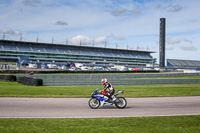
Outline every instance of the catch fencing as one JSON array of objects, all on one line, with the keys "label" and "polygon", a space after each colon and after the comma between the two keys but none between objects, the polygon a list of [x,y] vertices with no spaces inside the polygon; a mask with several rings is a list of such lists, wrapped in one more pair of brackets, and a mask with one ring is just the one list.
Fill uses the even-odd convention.
[{"label": "catch fencing", "polygon": [[[167,73],[157,74],[153,73],[155,74],[113,74],[107,75],[95,74],[75,75],[34,75],[33,74],[34,78],[41,79],[43,80],[43,85],[46,86],[100,86],[101,84],[101,79],[103,78],[107,78],[109,82],[110,82],[114,85],[145,85],[164,84],[200,84],[200,78],[198,79],[167,79],[167,77],[175,77],[194,76],[200,76],[200,73]],[[146,78],[156,78],[154,79],[144,79]]]}]

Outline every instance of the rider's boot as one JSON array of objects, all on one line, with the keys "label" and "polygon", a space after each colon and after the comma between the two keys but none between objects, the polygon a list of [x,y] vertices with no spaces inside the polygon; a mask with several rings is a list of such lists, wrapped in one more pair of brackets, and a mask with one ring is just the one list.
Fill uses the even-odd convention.
[{"label": "rider's boot", "polygon": [[111,97],[113,102],[117,99],[116,98],[113,94]]}]

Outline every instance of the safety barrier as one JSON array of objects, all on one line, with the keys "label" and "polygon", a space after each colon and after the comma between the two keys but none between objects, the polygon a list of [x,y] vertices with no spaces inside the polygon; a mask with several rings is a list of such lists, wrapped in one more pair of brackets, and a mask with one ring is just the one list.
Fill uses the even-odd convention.
[{"label": "safety barrier", "polygon": [[132,78],[147,78],[164,77],[176,77],[193,76],[200,76],[200,73],[163,73],[165,74],[161,73],[163,74],[108,74],[110,75],[106,74],[105,75],[103,74],[87,74],[83,75],[73,74],[69,75],[71,74],[65,75],[33,75],[37,78],[46,79],[64,79],[62,78],[67,79],[99,79],[104,78],[111,79],[115,79]]},{"label": "safety barrier", "polygon": [[36,86],[43,86],[43,80],[41,79],[36,79],[31,77],[23,76],[22,77],[18,77],[17,79],[18,83],[25,84],[23,85]]},{"label": "safety barrier", "polygon": [[14,75],[0,75],[0,80],[3,81],[16,81],[16,76]]},{"label": "safety barrier", "polygon": [[106,78],[114,85],[144,85],[163,84],[200,84],[200,79],[138,79],[141,78],[146,78],[165,77],[174,77],[193,76],[200,76],[200,73],[174,73],[170,74],[166,73],[167,74],[118,74],[102,75],[94,74],[96,75],[91,74],[85,75],[33,75],[38,79],[42,79],[43,81],[43,85],[46,86],[97,86],[101,85],[101,80],[102,78]]}]

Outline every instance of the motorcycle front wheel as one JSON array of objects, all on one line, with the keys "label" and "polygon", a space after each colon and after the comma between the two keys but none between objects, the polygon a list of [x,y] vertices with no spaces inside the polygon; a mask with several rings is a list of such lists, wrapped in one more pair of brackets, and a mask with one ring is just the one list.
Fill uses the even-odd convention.
[{"label": "motorcycle front wheel", "polygon": [[91,98],[88,103],[90,108],[95,109],[97,109],[100,105],[100,101],[95,98]]},{"label": "motorcycle front wheel", "polygon": [[117,97],[117,99],[115,103],[115,106],[120,109],[122,109],[126,107],[127,103],[126,99],[123,97]]}]

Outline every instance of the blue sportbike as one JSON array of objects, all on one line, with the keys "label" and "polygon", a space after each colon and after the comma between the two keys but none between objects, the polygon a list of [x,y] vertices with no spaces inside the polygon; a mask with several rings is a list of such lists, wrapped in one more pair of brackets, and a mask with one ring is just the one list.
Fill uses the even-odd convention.
[{"label": "blue sportbike", "polygon": [[125,92],[122,90],[118,90],[117,93],[114,94],[115,98],[116,97],[116,99],[116,100],[113,101],[107,94],[107,91],[101,90],[102,91],[98,91],[99,88],[98,88],[91,94],[91,98],[88,103],[90,108],[95,109],[99,108],[101,106],[110,106],[115,105],[117,108],[122,109],[126,107],[127,103],[126,99],[123,97],[118,97],[115,96],[120,95],[118,94]]}]

